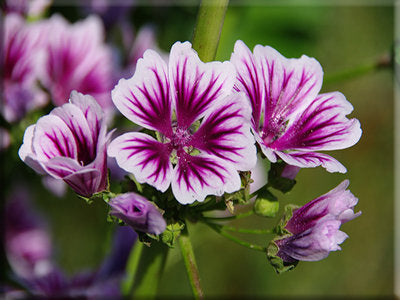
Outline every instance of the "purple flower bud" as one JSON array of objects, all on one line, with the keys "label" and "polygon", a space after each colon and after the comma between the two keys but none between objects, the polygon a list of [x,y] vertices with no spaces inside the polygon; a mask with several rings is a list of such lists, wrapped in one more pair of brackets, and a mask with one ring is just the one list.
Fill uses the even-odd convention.
[{"label": "purple flower bud", "polygon": [[288,165],[286,165],[282,171],[281,176],[281,177],[286,178],[292,180],[294,180],[296,176],[297,175],[301,168],[296,166]]},{"label": "purple flower bud", "polygon": [[276,268],[278,273],[283,271],[278,269],[283,266],[275,262],[278,256],[283,262],[283,265],[290,263],[295,263],[300,260],[305,261],[315,261],[320,260],[328,256],[331,251],[341,250],[339,245],[349,236],[338,229],[342,224],[359,216],[362,212],[354,213],[353,209],[358,200],[350,191],[345,189],[349,186],[349,181],[345,180],[339,186],[327,193],[313,200],[300,208],[293,210],[292,215],[287,223],[283,226],[282,231],[288,233],[282,237],[276,238],[271,244],[269,248],[268,255],[271,262]]},{"label": "purple flower bud", "polygon": [[162,233],[166,227],[166,223],[156,206],[145,198],[135,193],[124,193],[110,200],[109,204],[111,207],[110,215],[117,217],[136,230],[157,235]]}]

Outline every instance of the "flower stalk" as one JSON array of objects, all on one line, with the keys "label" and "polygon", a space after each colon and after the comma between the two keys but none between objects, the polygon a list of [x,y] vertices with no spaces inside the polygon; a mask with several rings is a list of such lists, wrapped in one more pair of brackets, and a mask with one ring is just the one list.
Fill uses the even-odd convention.
[{"label": "flower stalk", "polygon": [[214,60],[218,46],[225,15],[229,0],[202,0],[200,6],[198,16],[193,38],[193,47],[197,52],[200,58],[204,62],[206,62]]},{"label": "flower stalk", "polygon": [[194,254],[193,249],[189,236],[186,225],[179,239],[179,244],[180,248],[188,275],[193,294],[196,299],[203,299],[204,295],[200,283],[200,278]]}]

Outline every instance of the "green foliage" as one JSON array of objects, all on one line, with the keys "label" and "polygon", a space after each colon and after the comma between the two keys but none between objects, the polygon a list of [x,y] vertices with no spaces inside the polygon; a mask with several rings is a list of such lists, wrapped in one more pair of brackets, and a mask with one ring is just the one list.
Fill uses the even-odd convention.
[{"label": "green foliage", "polygon": [[182,230],[184,229],[185,225],[182,221],[177,221],[175,222],[167,225],[166,229],[161,235],[161,241],[170,247],[173,248],[175,243],[181,234]]},{"label": "green foliage", "polygon": [[272,187],[282,192],[282,193],[286,193],[292,190],[292,189],[296,183],[296,181],[294,180],[282,177],[281,176],[282,173],[287,164],[283,162],[278,162],[276,163],[272,163],[270,169],[268,173],[268,184]]},{"label": "green foliage", "polygon": [[297,265],[299,261],[289,262],[284,262],[277,254],[279,250],[279,248],[275,243],[276,239],[280,239],[283,237],[278,238],[271,241],[267,248],[267,257],[272,266],[278,275],[294,269]]}]

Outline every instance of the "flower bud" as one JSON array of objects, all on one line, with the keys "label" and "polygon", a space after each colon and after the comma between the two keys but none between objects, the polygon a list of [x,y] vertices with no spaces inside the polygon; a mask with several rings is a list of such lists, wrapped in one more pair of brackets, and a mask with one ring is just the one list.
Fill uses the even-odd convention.
[{"label": "flower bud", "polygon": [[156,206],[145,198],[135,193],[125,193],[113,198],[108,202],[111,207],[110,215],[117,217],[133,228],[138,231],[159,235],[166,229],[166,223],[160,212]]}]

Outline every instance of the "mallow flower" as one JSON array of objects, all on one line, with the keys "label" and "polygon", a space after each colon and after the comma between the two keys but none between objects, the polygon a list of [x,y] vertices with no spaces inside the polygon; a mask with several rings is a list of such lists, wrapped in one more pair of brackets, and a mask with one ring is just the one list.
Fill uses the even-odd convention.
[{"label": "mallow flower", "polygon": [[235,70],[230,62],[218,62],[202,63],[189,42],[176,42],[171,49],[168,64],[154,50],[147,50],[137,64],[135,74],[129,79],[121,79],[112,92],[112,100],[120,112],[131,121],[151,131],[155,131],[153,136],[139,132],[128,132],[113,140],[108,147],[108,155],[115,158],[120,167],[133,174],[140,183],[148,183],[164,193],[170,185],[177,201],[183,204],[204,200],[207,195],[221,195],[225,192],[233,192],[240,189],[241,183],[238,171],[250,170],[256,163],[256,150],[253,137],[250,131],[250,108],[243,93],[231,94],[235,78]]},{"label": "mallow flower", "polygon": [[151,202],[142,196],[135,193],[124,193],[113,198],[108,202],[111,208],[110,215],[117,217],[136,230],[143,232],[159,235],[166,229],[166,223],[159,209]]},{"label": "mallow flower", "polygon": [[18,121],[24,117],[27,112],[43,105],[47,102],[47,96],[39,87],[37,83],[39,79],[40,50],[42,46],[43,38],[43,29],[44,27],[42,23],[37,23],[27,24],[22,17],[17,14],[12,13],[4,16],[4,33],[2,47],[2,64],[3,94],[1,100],[0,110],[5,119],[9,122],[13,122]]},{"label": "mallow flower", "polygon": [[57,179],[62,179],[79,195],[88,197],[107,188],[107,181],[106,148],[109,137],[102,109],[93,97],[72,91],[69,102],[52,110],[49,115],[41,117],[36,124],[29,126],[25,131],[23,143],[19,151],[20,158],[27,164],[39,173],[45,173]]},{"label": "mallow flower", "polygon": [[51,98],[55,105],[63,105],[73,89],[84,94],[89,94],[95,98],[103,109],[107,109],[112,107],[110,92],[113,86],[112,61],[111,49],[104,43],[105,37],[101,21],[97,16],[92,16],[70,25],[61,15],[53,15],[47,22],[48,38],[45,46],[43,67],[44,71],[41,79],[43,84],[50,92]]},{"label": "mallow flower", "polygon": [[262,151],[271,162],[275,162],[280,158],[288,164],[302,168],[321,166],[331,172],[338,172],[345,173],[346,169],[342,164],[327,154],[316,152],[321,151],[343,149],[351,146],[358,142],[361,135],[360,122],[356,119],[349,119],[345,117],[354,109],[341,92],[334,92],[319,94],[322,85],[323,73],[321,66],[316,60],[304,55],[298,59],[287,59],[274,49],[268,46],[256,45],[253,54],[242,41],[237,41],[231,59],[237,70],[237,79],[234,90],[245,92],[249,99],[252,107],[252,128],[256,139]]},{"label": "mallow flower", "polygon": [[284,235],[273,240],[270,245],[269,250],[269,256],[270,260],[278,257],[285,263],[292,263],[298,261],[317,261],[327,257],[331,251],[341,250],[339,245],[349,236],[338,229],[342,224],[359,216],[362,212],[354,213],[354,207],[359,200],[347,189],[349,181],[345,180],[333,190],[315,199],[303,206],[293,210],[289,206],[287,212],[293,215],[282,225],[283,229]]}]

